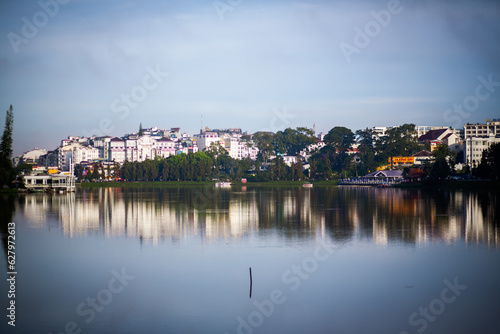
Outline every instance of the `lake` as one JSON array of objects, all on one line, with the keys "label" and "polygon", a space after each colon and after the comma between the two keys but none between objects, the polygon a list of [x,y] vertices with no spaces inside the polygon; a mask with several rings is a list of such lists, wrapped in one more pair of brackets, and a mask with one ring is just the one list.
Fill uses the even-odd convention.
[{"label": "lake", "polygon": [[1,280],[0,289],[3,312],[0,333],[358,333],[500,333],[500,191],[485,191],[380,189],[363,187],[318,187],[314,188],[238,186],[223,190],[212,185],[200,187],[136,188],[90,188],[67,194],[30,194],[1,198],[3,249],[0,265],[5,273],[10,272],[7,262],[7,222],[15,222],[15,329],[8,325],[8,293],[11,281]]}]

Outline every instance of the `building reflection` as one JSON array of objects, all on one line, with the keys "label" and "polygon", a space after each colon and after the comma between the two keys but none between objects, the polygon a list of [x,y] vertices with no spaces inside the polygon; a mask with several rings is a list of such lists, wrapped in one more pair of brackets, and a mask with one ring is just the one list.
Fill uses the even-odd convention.
[{"label": "building reflection", "polygon": [[319,235],[329,234],[332,239],[340,241],[357,239],[368,240],[384,245],[395,242],[423,245],[438,241],[451,243],[462,240],[472,244],[486,244],[490,247],[498,247],[500,243],[499,218],[496,208],[500,207],[499,192],[478,192],[383,189],[359,187],[319,187],[314,189],[292,188],[248,188],[243,190],[217,189],[208,186],[203,188],[193,187],[148,189],[109,188],[83,189],[75,193],[60,195],[26,195],[19,202],[20,211],[32,225],[42,228],[59,227],[67,237],[96,234],[108,237],[126,237],[137,238],[156,244],[164,239],[179,240],[197,236],[206,242],[223,239],[238,239],[256,234],[274,234],[287,239],[314,238]]}]

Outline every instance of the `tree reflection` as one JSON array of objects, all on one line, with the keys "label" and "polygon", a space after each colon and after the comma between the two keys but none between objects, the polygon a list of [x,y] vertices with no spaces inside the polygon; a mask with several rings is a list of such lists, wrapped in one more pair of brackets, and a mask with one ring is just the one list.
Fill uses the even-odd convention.
[{"label": "tree reflection", "polygon": [[[385,244],[393,242],[411,244],[424,244],[435,241],[453,242],[460,240],[497,246],[500,242],[499,223],[499,191],[471,192],[473,191],[381,189],[368,187],[319,187],[312,189],[288,187],[255,187],[223,189],[206,186],[202,187],[134,188],[116,188],[84,189],[76,194],[58,195],[26,196],[26,202],[22,206],[24,214],[31,223],[43,225],[55,216],[65,235],[72,236],[92,232],[103,233],[107,236],[124,236],[141,238],[145,242],[152,241],[156,243],[163,239],[177,240],[198,235],[202,240],[219,239],[237,239],[253,235],[273,234],[286,240],[308,239],[315,238],[320,234],[328,234],[333,240],[344,242],[356,239]],[[45,212],[46,219],[40,219],[39,212]],[[13,208],[12,203],[6,206]]]}]

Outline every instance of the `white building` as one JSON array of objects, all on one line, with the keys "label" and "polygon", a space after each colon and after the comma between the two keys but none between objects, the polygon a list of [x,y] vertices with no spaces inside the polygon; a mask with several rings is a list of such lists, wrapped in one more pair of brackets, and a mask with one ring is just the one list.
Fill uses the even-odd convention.
[{"label": "white building", "polygon": [[498,119],[488,120],[487,119],[486,124],[464,124],[465,146],[465,163],[474,167],[479,165],[484,150],[489,148],[493,143],[500,143],[500,120]]},{"label": "white building", "polygon": [[141,162],[150,159],[154,159],[156,156],[156,140],[150,136],[145,135],[134,139],[129,139],[125,140],[126,152],[126,159],[131,162]]},{"label": "white building", "polygon": [[223,139],[219,137],[218,133],[214,132],[202,132],[202,133],[194,135],[195,140],[196,138],[197,145],[199,150],[202,151],[209,147],[214,143],[216,144],[219,143],[224,147],[225,143]]},{"label": "white building", "polygon": [[125,162],[126,158],[126,151],[125,142],[122,138],[115,137],[110,140],[109,145],[109,151],[108,155],[109,157],[109,161],[113,161],[122,164]]},{"label": "white building", "polygon": [[84,162],[90,162],[95,161],[99,159],[99,149],[94,147],[77,146],[73,146],[73,162],[75,165]]},{"label": "white building", "polygon": [[470,137],[466,138],[465,143],[465,163],[474,167],[476,167],[480,164],[483,151],[489,148],[492,144],[496,143],[500,143],[500,136],[497,137],[491,136],[489,137]]},{"label": "white building", "polygon": [[156,156],[161,156],[162,158],[166,158],[170,156],[175,155],[176,149],[176,143],[170,139],[168,138],[162,138],[156,142]]},{"label": "white building", "polygon": [[20,163],[36,164],[39,162],[40,156],[47,154],[47,150],[46,149],[42,149],[34,148],[33,150],[25,152],[21,157],[19,164]]},{"label": "white building", "polygon": [[112,138],[113,137],[107,136],[103,136],[105,137],[99,137],[95,138],[92,140],[93,144],[93,148],[94,147],[98,148],[99,152],[99,158],[105,160],[112,160],[109,156],[109,144]]}]

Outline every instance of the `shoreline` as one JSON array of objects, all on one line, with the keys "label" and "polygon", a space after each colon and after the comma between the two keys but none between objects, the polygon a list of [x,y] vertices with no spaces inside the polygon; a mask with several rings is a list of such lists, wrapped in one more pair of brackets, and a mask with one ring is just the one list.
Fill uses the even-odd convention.
[{"label": "shoreline", "polygon": [[[223,181],[135,181],[125,182],[92,182],[76,183],[76,188],[151,188],[174,187],[185,187],[214,186],[218,182]],[[467,190],[471,189],[478,190],[482,189],[493,190],[500,190],[500,181],[483,180],[463,181],[452,180],[433,184],[419,182],[413,183],[403,183],[395,185],[389,188],[408,189],[459,189]],[[310,183],[315,187],[339,186],[338,180],[331,180],[329,181],[314,181],[310,182],[304,181],[267,181],[242,183],[241,181],[232,182],[231,187],[250,187],[254,186],[263,187],[301,187],[305,184]],[[27,190],[17,189],[0,189],[0,194],[10,194],[25,193]],[[360,187],[356,185],[346,185],[350,187]]]},{"label": "shoreline", "polygon": [[[76,188],[97,188],[108,187],[125,188],[129,187],[133,188],[148,187],[173,187],[196,186],[201,186],[210,185],[214,186],[218,182],[224,182],[222,181],[132,181],[128,182],[94,182],[76,183]],[[231,186],[292,186],[301,187],[307,183],[311,183],[315,186],[337,186],[339,181],[318,181],[314,182],[300,181],[275,181],[253,182],[242,183],[241,181],[231,182]]]}]

